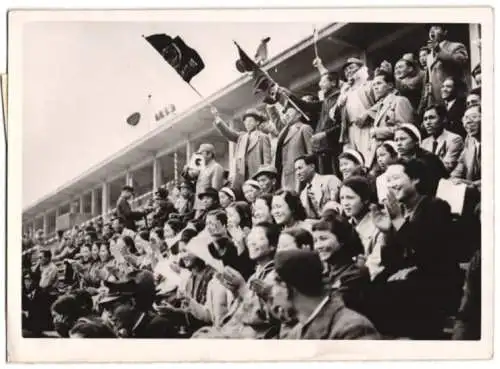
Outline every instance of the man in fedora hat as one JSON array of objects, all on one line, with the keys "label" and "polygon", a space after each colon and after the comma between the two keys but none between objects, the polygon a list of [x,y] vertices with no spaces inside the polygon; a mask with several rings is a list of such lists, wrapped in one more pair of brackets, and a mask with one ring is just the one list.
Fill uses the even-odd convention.
[{"label": "man in fedora hat", "polygon": [[427,71],[426,75],[427,93],[432,94],[435,102],[442,102],[441,91],[442,84],[447,77],[453,77],[463,82],[462,87],[467,87],[465,73],[469,58],[467,50],[463,43],[447,41],[447,31],[444,25],[440,24],[431,24],[429,27],[429,37],[428,46],[430,50],[427,61]]},{"label": "man in fedora hat", "polygon": [[[346,147],[354,149],[362,153],[364,157],[368,157],[371,147],[371,129],[374,117],[370,109],[375,102],[372,86],[370,81],[368,81],[369,74],[364,62],[357,58],[348,58],[342,69],[347,82],[342,87],[337,103],[341,115],[341,127],[340,140]],[[335,114],[334,110],[331,114]]]},{"label": "man in fedora hat", "polygon": [[423,86],[423,83],[425,72],[419,69],[417,61],[412,53],[407,53],[402,56],[400,60],[397,61],[394,68],[395,86],[398,91],[399,91],[400,95],[406,97],[410,102],[414,110],[418,108],[421,98]]},{"label": "man in fedora hat", "polygon": [[156,292],[154,276],[151,272],[145,271],[140,271],[135,273],[131,273],[125,281],[113,282],[104,282],[108,290],[104,296],[99,300],[99,304],[103,311],[104,320],[110,322],[118,336],[122,338],[176,338],[178,335],[174,323],[164,317],[159,316],[153,309],[153,304]]},{"label": "man in fedora hat", "polygon": [[278,173],[276,168],[272,165],[263,165],[259,167],[259,168],[255,174],[254,173],[253,179],[256,180],[261,188],[262,194],[273,194],[277,189],[276,185],[277,181],[277,177]]},{"label": "man in fedora hat", "polygon": [[222,119],[215,108],[212,108],[212,112],[215,118],[214,125],[225,138],[230,141],[236,143],[235,150],[235,158],[230,168],[229,181],[235,187],[239,187],[256,172],[259,166],[263,164],[269,164],[271,161],[271,143],[269,137],[258,129],[260,125],[268,119],[256,109],[247,110],[242,117],[246,132],[236,130],[232,128],[225,122]]}]

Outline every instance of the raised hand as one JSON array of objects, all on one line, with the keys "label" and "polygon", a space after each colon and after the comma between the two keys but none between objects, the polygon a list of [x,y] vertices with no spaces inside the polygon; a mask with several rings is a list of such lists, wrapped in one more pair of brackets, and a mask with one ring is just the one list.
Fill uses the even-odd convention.
[{"label": "raised hand", "polygon": [[372,218],[376,226],[383,232],[389,232],[392,228],[392,222],[388,212],[387,209],[380,209],[377,205],[373,204],[370,206],[370,210]]}]

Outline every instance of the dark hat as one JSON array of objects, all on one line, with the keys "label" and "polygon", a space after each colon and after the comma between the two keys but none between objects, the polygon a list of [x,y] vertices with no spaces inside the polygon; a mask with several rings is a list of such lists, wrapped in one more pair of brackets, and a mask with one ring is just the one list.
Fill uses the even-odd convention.
[{"label": "dark hat", "polygon": [[115,301],[122,298],[135,296],[136,288],[136,282],[132,279],[126,281],[114,282],[104,281],[104,285],[109,289],[104,296],[99,300],[99,304],[101,305]]},{"label": "dark hat", "polygon": [[135,294],[139,293],[143,294],[147,292],[156,291],[155,284],[155,278],[153,273],[147,270],[136,270],[128,273],[128,278],[132,280],[135,284]]},{"label": "dark hat", "polygon": [[270,90],[274,83],[267,76],[263,74],[254,74],[254,76],[253,93],[256,94],[260,92],[266,92]]},{"label": "dark hat", "polygon": [[275,166],[269,164],[260,165],[257,171],[252,177],[253,179],[257,179],[260,176],[264,174],[265,174],[271,177],[276,178],[278,174],[277,170],[275,167]]},{"label": "dark hat", "polygon": [[266,117],[256,109],[249,109],[243,114],[242,118],[244,121],[246,117],[252,117],[256,119],[258,121],[262,123],[262,122],[266,121]]},{"label": "dark hat", "polygon": [[278,252],[275,254],[275,270],[282,281],[298,290],[301,293],[308,296],[317,296],[321,294],[323,290],[323,279],[322,281],[323,266],[318,254],[314,251],[306,249],[292,249]]},{"label": "dark hat", "polygon": [[122,191],[134,192],[134,188],[132,186],[128,185],[124,185],[122,188]]},{"label": "dark hat", "polygon": [[375,73],[374,71],[375,76],[377,76],[381,74],[385,74],[392,75],[393,71],[392,65],[387,61],[385,60],[383,61],[382,61],[379,67],[375,69]]},{"label": "dark hat", "polygon": [[481,66],[479,62],[474,68],[471,73],[474,78],[477,74],[481,74]]},{"label": "dark hat", "polygon": [[169,193],[167,189],[160,187],[160,189],[159,187],[155,193],[155,196],[157,196],[161,199],[166,200],[168,197]]},{"label": "dark hat", "polygon": [[184,225],[181,219],[169,219],[166,223],[176,234],[182,230],[184,226]]},{"label": "dark hat", "polygon": [[51,309],[59,314],[69,316],[75,316],[79,312],[80,308],[78,300],[76,299],[74,295],[63,295],[58,297],[56,301],[52,304]]},{"label": "dark hat", "polygon": [[412,53],[406,53],[401,57],[400,62],[401,60],[405,61],[411,65],[412,67],[417,68],[418,64],[418,62],[415,58],[414,54]]},{"label": "dark hat", "polygon": [[207,188],[200,193],[198,194],[198,198],[200,199],[204,197],[211,197],[217,199],[218,199],[218,191],[215,189],[210,187],[208,188]]},{"label": "dark hat", "polygon": [[362,66],[364,65],[364,62],[358,58],[352,57],[350,58],[348,58],[346,62],[343,64],[342,69],[343,70],[348,66],[352,64],[355,64],[361,67]]},{"label": "dark hat", "polygon": [[178,186],[179,190],[183,187],[187,188],[193,192],[195,191],[195,187],[193,183],[189,181],[185,180],[184,180],[180,182]]}]

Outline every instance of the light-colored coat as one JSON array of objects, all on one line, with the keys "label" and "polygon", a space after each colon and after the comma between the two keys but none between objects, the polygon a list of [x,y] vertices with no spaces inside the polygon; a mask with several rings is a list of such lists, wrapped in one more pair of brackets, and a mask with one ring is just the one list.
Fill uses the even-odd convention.
[{"label": "light-colored coat", "polygon": [[466,47],[461,43],[444,40],[439,44],[439,51],[437,54],[431,53],[428,56],[427,61],[429,82],[432,84],[432,93],[435,101],[441,102],[441,86],[443,81],[448,77],[452,76],[465,82],[465,72],[468,61],[468,55]]},{"label": "light-colored coat", "polygon": [[[276,159],[278,154],[280,154],[282,162],[281,184],[281,188],[285,189],[296,190],[298,188],[295,176],[295,159],[301,156],[311,154],[312,152],[312,142],[313,130],[311,126],[300,122],[294,122],[283,141],[283,145],[280,153],[278,153],[279,148],[277,146],[273,156],[273,162],[276,167]],[[278,137],[278,143],[285,132],[285,127]]]},{"label": "light-colored coat", "polygon": [[454,170],[451,174],[451,177],[460,178],[476,182],[481,180],[481,165],[480,148],[480,144],[475,138],[468,136],[465,141],[463,150],[459,157],[457,165]]},{"label": "light-colored coat", "polygon": [[[388,133],[393,133],[397,127],[404,123],[414,123],[414,110],[409,100],[405,97],[399,95],[396,90],[385,97],[372,107],[370,115],[374,116],[373,127],[378,130],[382,130]],[[370,168],[375,157],[376,147],[376,143],[374,139],[372,139],[372,143],[365,157],[365,166]]]},{"label": "light-colored coat", "polygon": [[372,125],[371,120],[367,119],[363,122],[361,128],[353,122],[358,120],[363,114],[368,113],[367,118],[375,118],[370,113],[370,109],[375,102],[372,85],[371,81],[368,81],[368,71],[366,67],[362,67],[356,74],[356,82],[351,86],[346,83],[342,88],[337,103],[341,110],[341,126],[340,141],[345,145],[362,153],[365,158],[368,154],[371,146],[370,133]]},{"label": "light-colored coat", "polygon": [[371,213],[367,213],[360,222],[355,225],[356,232],[357,232],[364,247],[366,259],[365,265],[368,269],[372,280],[385,268],[382,265],[381,251],[387,243],[386,236],[374,223]]},{"label": "light-colored coat", "polygon": [[224,168],[217,162],[214,160],[202,169],[199,174],[196,184],[196,188],[195,209],[199,209],[199,202],[198,195],[208,188],[211,187],[217,190],[221,189],[223,185],[224,173]]},{"label": "light-colored coat", "polygon": [[[314,195],[315,203],[316,201],[315,208],[316,214],[320,215],[323,207],[328,201],[337,201],[339,190],[342,182],[334,175],[325,175],[315,174],[311,182],[311,189]],[[312,219],[316,218],[314,211],[311,207],[308,200],[308,191],[307,186],[302,191],[300,195],[301,202],[306,210],[307,217]]]},{"label": "light-colored coat", "polygon": [[236,143],[235,148],[235,159],[230,170],[230,175],[229,179],[234,187],[239,187],[249,178],[253,176],[261,165],[271,163],[271,142],[268,135],[258,130],[250,132],[237,131],[221,120],[215,120],[215,126],[222,135],[228,140]]},{"label": "light-colored coat", "polygon": [[221,327],[222,320],[227,314],[233,300],[233,297],[229,290],[222,285],[217,278],[213,277],[208,284],[207,289],[207,294],[206,303],[203,305],[191,300],[191,311],[195,317],[212,325],[217,328]]},{"label": "light-colored coat", "polygon": [[[462,138],[460,136],[445,129],[439,137],[435,138],[431,136],[426,138],[422,142],[421,147],[430,152],[438,156],[441,160],[445,166],[449,173],[455,169],[460,155],[464,147],[464,143]],[[433,153],[433,144],[436,139],[437,143],[436,151]]]}]

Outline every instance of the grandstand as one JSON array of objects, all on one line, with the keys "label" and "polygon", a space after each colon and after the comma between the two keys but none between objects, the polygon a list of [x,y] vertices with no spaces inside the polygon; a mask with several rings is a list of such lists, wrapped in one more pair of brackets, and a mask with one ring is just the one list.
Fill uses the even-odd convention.
[{"label": "grandstand", "polygon": [[[252,93],[252,79],[246,74],[184,112],[178,112],[173,118],[167,117],[162,121],[157,122],[156,127],[144,136],[57,189],[23,210],[23,233],[32,234],[38,229],[42,229],[49,240],[53,238],[57,230],[63,230],[99,216],[107,217],[114,208],[122,186],[127,183],[133,184],[136,191],[136,205],[140,205],[151,197],[152,192],[169,181],[178,179],[180,172],[190,156],[201,142],[212,142],[215,146],[217,159],[226,169],[232,160],[233,147],[213,127],[213,117],[210,112],[211,103],[227,118],[235,118],[247,109],[258,105],[261,97]],[[329,70],[338,71],[347,58],[353,56],[362,58],[371,70],[385,60],[394,63],[402,54],[411,50],[415,52],[426,43],[428,37],[426,24],[333,23],[318,31],[318,48],[321,58]],[[316,94],[319,76],[312,64],[314,57],[314,41],[311,35],[267,62],[264,67],[279,84],[294,91]],[[448,26],[450,39],[464,40],[470,51],[470,67],[479,63],[479,49],[473,42],[480,37],[478,24],[454,24]],[[235,125],[243,125],[236,120]]]}]

